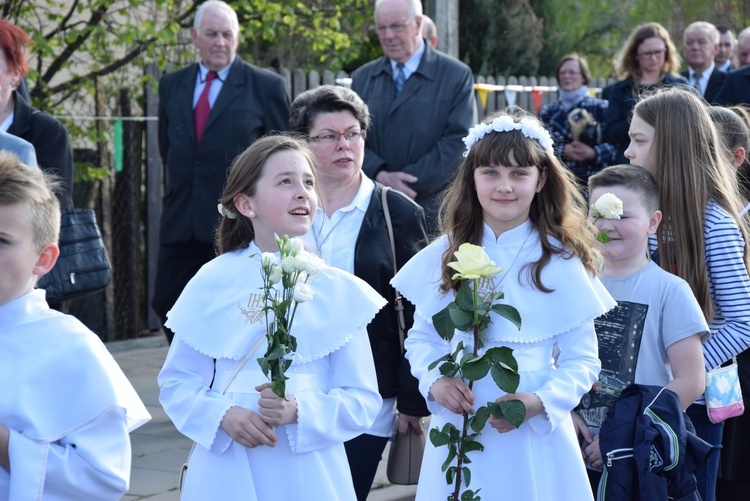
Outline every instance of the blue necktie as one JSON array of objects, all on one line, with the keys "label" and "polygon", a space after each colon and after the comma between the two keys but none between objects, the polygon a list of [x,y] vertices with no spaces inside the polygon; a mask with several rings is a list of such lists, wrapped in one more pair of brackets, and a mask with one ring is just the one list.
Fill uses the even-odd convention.
[{"label": "blue necktie", "polygon": [[396,90],[396,94],[398,95],[402,89],[405,82],[406,78],[404,71],[404,64],[399,62],[396,66],[396,74],[394,82]]}]

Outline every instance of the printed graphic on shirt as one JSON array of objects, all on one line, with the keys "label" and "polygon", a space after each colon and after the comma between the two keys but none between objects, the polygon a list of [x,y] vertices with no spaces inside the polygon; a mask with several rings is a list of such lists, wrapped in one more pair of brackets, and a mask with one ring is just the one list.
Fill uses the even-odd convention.
[{"label": "printed graphic on shirt", "polygon": [[576,409],[587,425],[591,428],[599,428],[604,420],[608,411],[625,388],[634,382],[635,371],[647,312],[648,305],[624,301],[620,301],[614,309],[596,319],[594,323],[598,341],[599,355],[602,365],[599,379],[591,390],[583,396],[581,402]]}]

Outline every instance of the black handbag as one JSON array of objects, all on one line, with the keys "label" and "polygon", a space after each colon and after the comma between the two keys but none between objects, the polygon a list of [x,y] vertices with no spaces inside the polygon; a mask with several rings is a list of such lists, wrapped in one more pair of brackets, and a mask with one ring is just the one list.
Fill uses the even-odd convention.
[{"label": "black handbag", "polygon": [[103,290],[109,284],[111,277],[111,269],[101,233],[97,225],[94,210],[75,209],[62,214],[59,243],[60,253],[54,268],[37,282],[37,288],[45,289],[47,301],[53,303],[79,298]]}]

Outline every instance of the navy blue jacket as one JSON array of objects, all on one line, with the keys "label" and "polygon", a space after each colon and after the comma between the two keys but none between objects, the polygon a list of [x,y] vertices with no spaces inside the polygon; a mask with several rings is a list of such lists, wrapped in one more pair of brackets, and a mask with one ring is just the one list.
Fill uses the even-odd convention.
[{"label": "navy blue jacket", "polygon": [[600,431],[599,442],[604,468],[597,495],[597,501],[644,500],[658,500],[701,501],[694,473],[712,451],[712,446],[696,436],[692,425],[683,412],[677,394],[665,388],[654,386],[634,384],[625,389],[608,413]]}]

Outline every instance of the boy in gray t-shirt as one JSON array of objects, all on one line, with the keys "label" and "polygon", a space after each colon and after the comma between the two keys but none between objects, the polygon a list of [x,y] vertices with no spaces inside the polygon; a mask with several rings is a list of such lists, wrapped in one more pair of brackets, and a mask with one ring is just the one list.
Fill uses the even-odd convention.
[{"label": "boy in gray t-shirt", "polygon": [[650,173],[643,168],[631,165],[620,165],[606,168],[589,179],[590,199],[594,207],[603,195],[614,196],[622,202],[622,215],[609,219],[591,209],[590,217],[605,242],[598,245],[605,261],[600,279],[618,304],[616,308],[596,321],[602,370],[597,387],[586,395],[573,415],[578,434],[586,442],[583,447],[584,460],[590,468],[601,470],[603,464],[598,441],[598,430],[606,414],[606,409],[629,383],[663,386],[678,394],[683,410],[701,396],[705,387],[705,373],[701,344],[709,335],[709,328],[689,285],[682,279],[665,271],[649,259],[648,237],[656,233],[662,215],[659,209],[659,188]]}]

